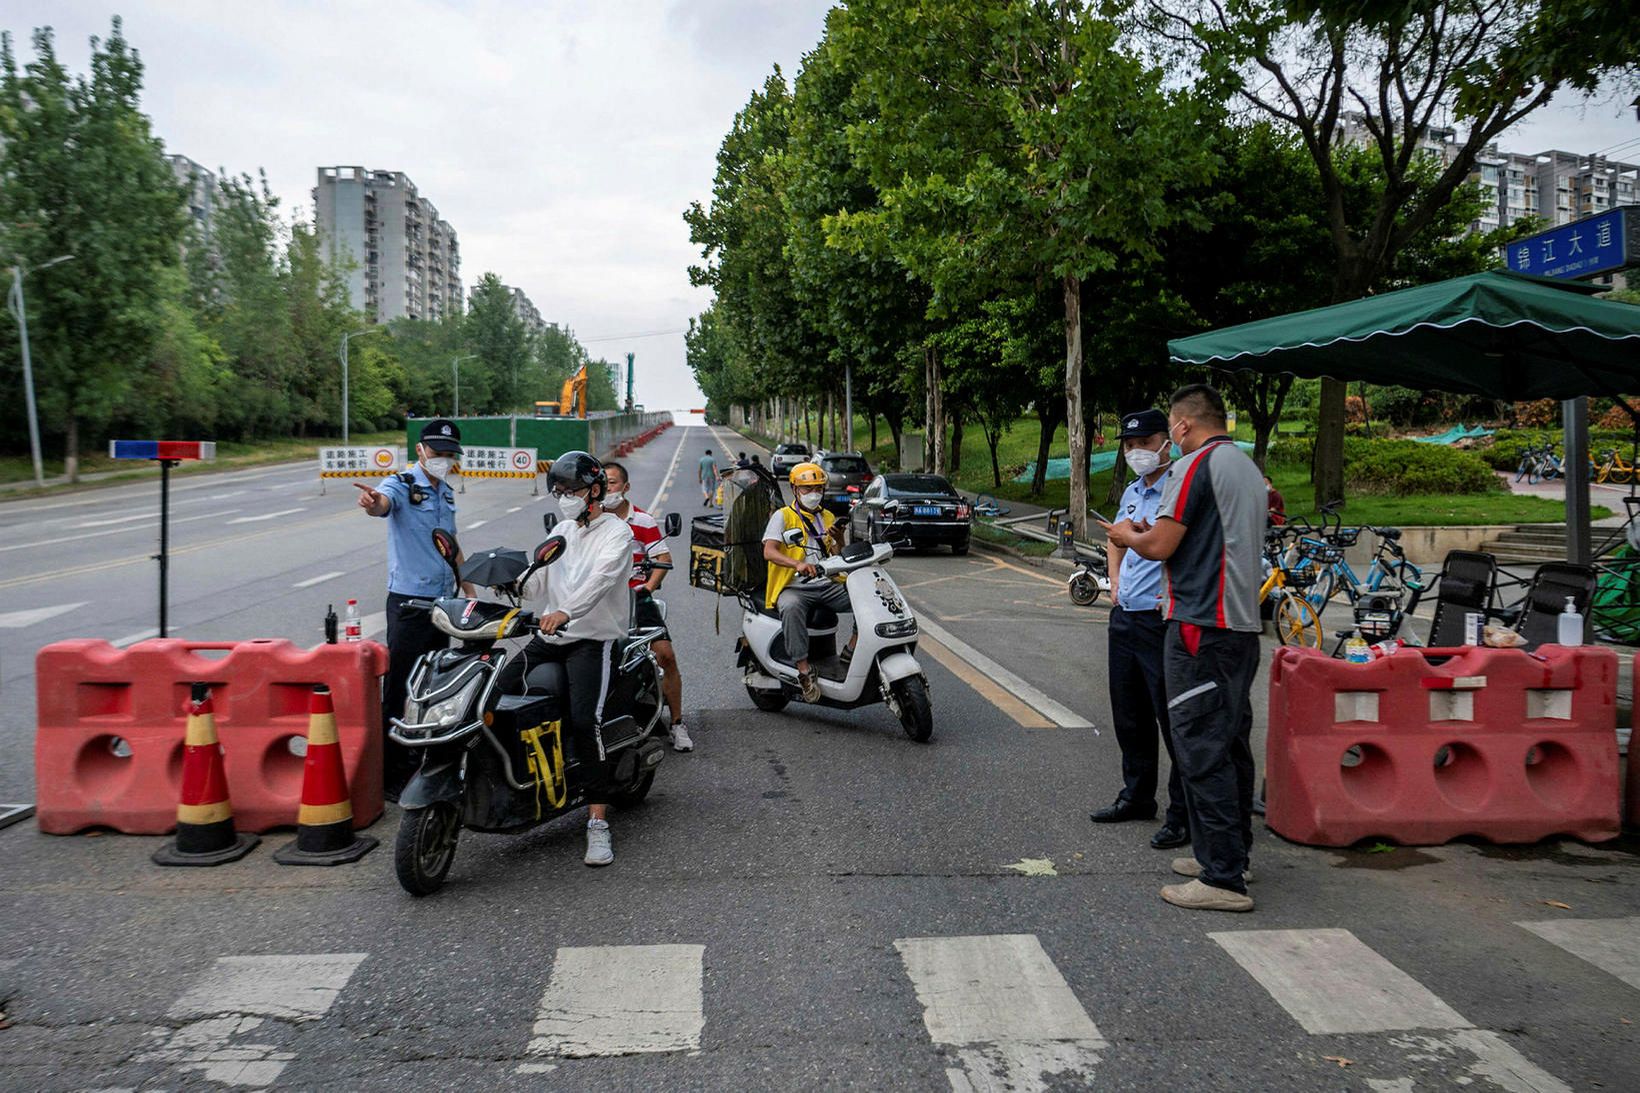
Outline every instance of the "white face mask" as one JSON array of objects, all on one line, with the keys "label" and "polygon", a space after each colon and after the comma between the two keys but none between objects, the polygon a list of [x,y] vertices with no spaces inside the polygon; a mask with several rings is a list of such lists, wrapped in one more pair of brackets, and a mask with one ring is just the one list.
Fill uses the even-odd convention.
[{"label": "white face mask", "polygon": [[1126,453],[1125,460],[1128,466],[1134,470],[1136,474],[1143,477],[1155,472],[1163,465],[1162,453],[1157,451],[1143,448],[1137,448]]},{"label": "white face mask", "polygon": [[814,510],[819,508],[821,503],[822,497],[821,493],[816,492],[814,493],[803,493],[799,495],[798,500],[803,507],[810,510]]},{"label": "white face mask", "polygon": [[587,510],[588,502],[584,497],[576,494],[566,494],[558,497],[558,503],[562,517],[567,520],[576,520]]},{"label": "white face mask", "polygon": [[454,460],[448,457],[438,457],[434,456],[422,458],[422,465],[427,474],[442,481],[448,477],[452,471]]},{"label": "white face mask", "polygon": [[603,507],[607,510],[618,509],[624,502],[627,495],[623,492],[608,492],[603,499]]}]

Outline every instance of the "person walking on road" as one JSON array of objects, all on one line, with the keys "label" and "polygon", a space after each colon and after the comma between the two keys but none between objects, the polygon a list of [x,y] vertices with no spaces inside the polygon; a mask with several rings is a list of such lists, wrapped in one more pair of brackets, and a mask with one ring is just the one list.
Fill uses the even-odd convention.
[{"label": "person walking on road", "polygon": [[[1157,814],[1158,735],[1169,757],[1168,802],[1164,822],[1149,841],[1154,849],[1171,849],[1189,843],[1189,827],[1185,797],[1167,716],[1163,653],[1166,625],[1161,612],[1162,564],[1112,543],[1109,553],[1112,605],[1108,628],[1109,690],[1114,731],[1122,754],[1123,787],[1114,803],[1090,814],[1093,823],[1110,823],[1151,819]],[[1117,518],[1146,527],[1156,518],[1169,460],[1168,418],[1158,409],[1146,409],[1123,416],[1119,438],[1126,463],[1138,476],[1124,491]]]},{"label": "person walking on road", "polygon": [[707,448],[698,463],[698,475],[700,484],[703,491],[703,504],[708,508],[713,507],[716,493],[719,483],[719,468],[710,448]]},{"label": "person walking on road", "polygon": [[657,569],[645,576],[637,566],[646,559],[671,563],[670,548],[660,526],[651,514],[636,506],[630,499],[630,480],[625,465],[609,460],[604,463],[608,491],[602,503],[604,509],[625,520],[632,529],[634,570],[629,583],[634,595],[633,620],[637,628],[662,628],[663,636],[649,644],[662,670],[662,692],[671,714],[670,740],[675,751],[687,752],[695,749],[683,718],[681,694],[681,677],[672,640],[654,595],[660,588],[667,571]]},{"label": "person walking on road", "polygon": [[[390,658],[383,699],[384,763],[384,794],[394,801],[417,767],[415,753],[384,736],[390,719],[403,716],[408,677],[417,659],[427,652],[447,647],[450,639],[436,628],[426,611],[404,611],[405,602],[417,598],[436,598],[451,593],[454,583],[450,567],[434,547],[430,533],[437,527],[455,533],[455,496],[447,481],[455,460],[462,452],[460,428],[447,419],[433,419],[424,425],[416,449],[417,461],[410,469],[386,479],[379,489],[355,483],[361,491],[358,504],[368,515],[388,519],[388,593],[386,603],[386,640]],[[472,595],[471,586],[464,586],[465,594]]]},{"label": "person walking on road", "polygon": [[1161,888],[1163,900],[1190,909],[1251,911],[1254,903],[1247,893],[1255,771],[1250,742],[1252,722],[1250,691],[1260,656],[1257,592],[1261,579],[1260,553],[1269,507],[1260,469],[1226,435],[1226,409],[1221,395],[1209,385],[1195,384],[1181,388],[1170,398],[1169,433],[1185,455],[1171,468],[1155,522],[1147,528],[1127,519],[1106,527],[1112,544],[1165,563],[1164,610],[1168,620],[1164,654],[1169,718],[1186,794],[1193,858],[1174,859],[1173,872],[1194,879]]}]

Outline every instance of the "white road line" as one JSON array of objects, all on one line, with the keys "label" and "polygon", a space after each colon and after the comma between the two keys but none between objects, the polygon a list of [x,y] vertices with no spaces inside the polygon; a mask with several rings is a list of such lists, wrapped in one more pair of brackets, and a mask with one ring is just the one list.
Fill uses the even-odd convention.
[{"label": "white road line", "polygon": [[1047,696],[1043,692],[928,619],[926,614],[919,614],[918,627],[970,665],[975,671],[993,680],[1028,705],[1032,707],[1059,727],[1080,729],[1095,728],[1092,722]]},{"label": "white road line", "polygon": [[75,529],[82,529],[122,524],[140,520],[157,519],[158,515],[157,510],[128,516],[97,520],[87,521],[71,525]]},{"label": "white road line", "polygon": [[1520,922],[1517,925],[1621,980],[1633,988],[1640,989],[1640,915],[1626,918],[1602,919],[1568,919]]},{"label": "white road line", "polygon": [[1469,1027],[1469,1022],[1411,977],[1342,928],[1220,932],[1208,934],[1251,975],[1311,1034],[1366,1033],[1413,1029],[1445,1029]]},{"label": "white road line", "polygon": [[261,1088],[273,1084],[296,1053],[265,1043],[246,1042],[239,1037],[260,1027],[265,1019],[298,1022],[312,1021],[324,1016],[367,953],[341,953],[335,954],[222,957],[168,1010],[168,1017],[190,1021],[165,1036],[163,1046],[139,1057],[139,1061],[175,1063],[182,1072],[195,1072],[208,1081]]},{"label": "white road line", "polygon": [[649,508],[652,512],[657,511],[660,501],[666,493],[678,466],[680,455],[685,443],[686,429],[679,429],[679,441],[669,465],[668,469],[653,497]]},{"label": "white road line", "polygon": [[506,514],[512,514],[521,511],[523,506],[514,506],[506,510]]},{"label": "white road line", "polygon": [[78,603],[64,604],[32,609],[27,609],[0,614],[0,629],[19,629],[34,625],[83,606],[87,603],[83,601]]},{"label": "white road line", "polygon": [[[108,530],[86,532],[82,534],[64,536],[43,540],[0,546],[0,553],[68,542],[123,534],[144,529],[132,527],[122,527]],[[219,512],[172,519],[168,523],[173,527],[181,524],[218,518],[241,510],[236,509]],[[157,531],[158,514],[150,514],[149,519],[154,519]]]},{"label": "white road line", "polygon": [[[1467,1071],[1510,1093],[1571,1093],[1571,1088],[1527,1059],[1498,1033],[1478,1029],[1421,984],[1344,929],[1283,930],[1218,932],[1209,934],[1310,1034],[1371,1033],[1404,1030],[1445,1030],[1398,1035],[1389,1042],[1404,1051],[1409,1061],[1426,1067],[1431,1060],[1450,1055],[1457,1066],[1459,1052],[1472,1057]],[[1388,1088],[1409,1083],[1405,1078],[1392,1080]]]},{"label": "white road line", "polygon": [[474,530],[483,526],[490,522],[486,519],[480,519],[482,520],[475,521],[465,526],[464,530]]},{"label": "white road line", "polygon": [[954,1046],[962,1066],[946,1069],[953,1090],[1043,1090],[1049,1077],[1084,1085],[1107,1043],[1034,935],[992,935],[988,936],[898,939],[895,943],[922,1006],[925,1026],[934,1043]]},{"label": "white road line", "polygon": [[[559,948],[550,982],[543,995],[527,1053],[535,1056],[584,1057],[699,1050],[704,1022],[703,993],[703,945],[673,944],[663,945]],[[519,1070],[537,1068],[526,1062]]]},{"label": "white road line", "polygon": [[158,628],[148,628],[112,640],[112,644],[121,648],[158,636]]},{"label": "white road line", "polygon": [[344,575],[343,571],[332,571],[293,584],[292,587],[296,589],[305,589],[338,577]]},{"label": "white road line", "polygon": [[306,506],[252,516],[242,517],[229,521],[228,524],[233,525],[265,521],[306,511]]},{"label": "white road line", "polygon": [[385,632],[387,619],[385,611],[363,616],[361,620],[361,635],[364,640],[372,640],[381,634]]}]

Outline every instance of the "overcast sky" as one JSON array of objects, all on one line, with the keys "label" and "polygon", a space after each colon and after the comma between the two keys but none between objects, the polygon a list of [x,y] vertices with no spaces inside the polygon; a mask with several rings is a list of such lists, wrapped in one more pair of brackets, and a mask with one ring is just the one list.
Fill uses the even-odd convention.
[{"label": "overcast sky", "polygon": [[[34,26],[55,26],[60,57],[83,72],[89,35],[105,33],[116,11],[146,65],[145,107],[168,149],[233,173],[263,169],[287,209],[311,214],[311,188],[319,165],[351,165],[405,171],[458,233],[466,283],[491,270],[527,293],[548,320],[568,324],[597,356],[637,352],[637,399],[654,409],[699,406],[700,396],[685,365],[681,331],[710,298],[687,283],[686,266],[698,258],[680,216],[689,201],[709,197],[716,148],[738,108],[776,62],[790,76],[821,33],[827,0],[605,0],[601,3],[407,0],[342,4],[300,0],[128,2],[69,0],[6,0],[0,26],[23,40]],[[1640,128],[1631,107],[1599,101],[1548,109],[1526,122],[1503,146],[1516,151],[1617,149],[1610,154],[1640,161]]]}]

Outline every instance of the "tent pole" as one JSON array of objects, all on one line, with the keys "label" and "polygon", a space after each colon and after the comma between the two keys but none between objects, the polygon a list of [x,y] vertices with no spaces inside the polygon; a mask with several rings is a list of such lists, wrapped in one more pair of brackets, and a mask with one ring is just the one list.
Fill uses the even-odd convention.
[{"label": "tent pole", "polygon": [[1589,564],[1591,560],[1590,504],[1588,474],[1588,447],[1587,396],[1562,401],[1562,410],[1565,441],[1564,473],[1566,518],[1566,544],[1568,560],[1576,564]]}]

